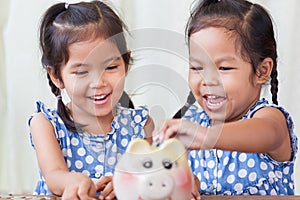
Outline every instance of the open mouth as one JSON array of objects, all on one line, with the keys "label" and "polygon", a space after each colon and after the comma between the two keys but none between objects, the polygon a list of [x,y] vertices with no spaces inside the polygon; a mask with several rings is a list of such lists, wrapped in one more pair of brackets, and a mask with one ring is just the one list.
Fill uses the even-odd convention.
[{"label": "open mouth", "polygon": [[204,97],[203,95],[204,102],[206,106],[209,110],[215,111],[221,109],[225,103],[226,102],[226,98],[221,96],[213,95],[205,95]]},{"label": "open mouth", "polygon": [[102,94],[100,95],[95,95],[90,97],[91,100],[93,100],[93,103],[98,104],[103,104],[107,102],[108,100],[108,96],[109,98],[110,94]]}]

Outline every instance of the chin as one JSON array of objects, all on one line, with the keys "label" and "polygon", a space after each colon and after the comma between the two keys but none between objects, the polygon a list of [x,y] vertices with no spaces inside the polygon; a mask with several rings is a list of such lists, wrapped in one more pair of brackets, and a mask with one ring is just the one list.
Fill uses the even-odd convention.
[{"label": "chin", "polygon": [[207,110],[205,110],[208,115],[210,119],[214,121],[225,122],[226,118],[226,116],[225,111],[219,112],[214,112]]},{"label": "chin", "polygon": [[104,117],[110,115],[112,115],[112,110],[111,109],[109,110],[103,110],[94,112],[94,115],[97,117]]}]

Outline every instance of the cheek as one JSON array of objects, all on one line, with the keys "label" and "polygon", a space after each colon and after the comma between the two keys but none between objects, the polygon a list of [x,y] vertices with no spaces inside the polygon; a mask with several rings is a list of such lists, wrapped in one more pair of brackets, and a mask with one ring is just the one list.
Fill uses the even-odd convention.
[{"label": "cheek", "polygon": [[118,88],[120,89],[118,90],[123,90],[125,82],[125,75],[124,75],[120,77],[117,77],[115,80],[115,87]]},{"label": "cheek", "polygon": [[107,76],[106,79],[116,92],[117,89],[118,90],[123,90],[125,82],[125,73],[121,72],[117,72],[119,73],[116,73],[110,76]]},{"label": "cheek", "polygon": [[113,96],[115,104],[117,102],[118,102],[122,95],[124,88],[125,80],[124,76],[123,77],[119,77],[119,78],[114,80],[116,81],[112,84],[114,84],[113,88],[114,86],[113,91]]},{"label": "cheek", "polygon": [[[85,82],[80,81],[82,80],[75,79],[71,79],[73,80],[66,80],[65,83],[65,89],[69,97],[73,100],[74,96],[81,95],[84,93],[85,93],[87,87]],[[76,101],[76,98],[75,99]]]},{"label": "cheek", "polygon": [[[232,78],[233,79],[229,79],[226,77],[225,79],[224,77],[222,84],[222,88],[220,88],[229,100],[230,99],[234,98],[240,99],[240,95],[242,92],[243,94],[246,89],[245,85],[240,81],[238,81],[239,80]],[[237,81],[233,81],[234,80],[235,80]]]},{"label": "cheek", "polygon": [[195,91],[199,91],[200,86],[200,82],[199,77],[196,76],[198,75],[193,74],[189,74],[188,80],[189,86],[191,90],[197,92]]}]

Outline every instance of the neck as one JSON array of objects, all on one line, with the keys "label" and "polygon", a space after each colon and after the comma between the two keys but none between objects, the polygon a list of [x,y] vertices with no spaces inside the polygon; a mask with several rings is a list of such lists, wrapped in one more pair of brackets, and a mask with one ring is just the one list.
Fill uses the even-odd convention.
[{"label": "neck", "polygon": [[114,109],[109,113],[106,115],[101,116],[97,116],[79,112],[73,112],[72,108],[71,110],[70,108],[72,119],[73,117],[74,122],[84,125],[83,130],[84,130],[89,133],[96,134],[105,134],[111,131],[111,125],[115,115],[116,111],[116,109]]}]

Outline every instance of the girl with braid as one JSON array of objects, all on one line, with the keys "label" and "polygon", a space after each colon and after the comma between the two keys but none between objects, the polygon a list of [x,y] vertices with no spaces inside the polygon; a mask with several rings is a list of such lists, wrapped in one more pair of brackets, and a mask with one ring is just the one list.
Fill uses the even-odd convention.
[{"label": "girl with braid", "polygon": [[[53,194],[61,196],[65,199],[113,199],[115,196],[112,184],[112,178],[117,161],[126,149],[130,141],[134,138],[144,138],[151,142],[151,134],[154,127],[147,108],[143,106],[134,109],[122,106],[121,102],[124,106],[132,105],[124,92],[124,79],[128,70],[130,59],[130,52],[128,51],[123,30],[126,28],[121,20],[111,8],[100,1],[92,1],[73,4],[58,3],[50,7],[45,13],[42,19],[40,29],[40,45],[42,53],[42,64],[47,71],[47,75],[52,92],[57,98],[57,109],[50,109],[38,100],[36,113],[29,120],[32,145],[35,149],[40,170],[40,177],[35,190],[35,194]],[[65,104],[60,93],[63,88],[71,101]]]},{"label": "girl with braid", "polygon": [[[191,15],[186,28],[189,48],[189,84],[192,94],[189,98],[187,103],[177,115],[183,118],[179,119],[171,119],[166,121],[160,131],[160,139],[164,140],[173,137],[179,138],[189,150],[189,160],[193,173],[198,178],[199,194],[230,195],[294,195],[294,189],[293,177],[295,160],[297,149],[297,139],[294,133],[293,123],[290,115],[284,108],[278,105],[277,96],[278,87],[277,72],[277,53],[273,27],[271,18],[267,11],[260,5],[244,0],[203,0],[196,6]],[[270,83],[273,104],[260,96],[262,88],[266,83]],[[193,105],[193,96],[196,101]]]}]

